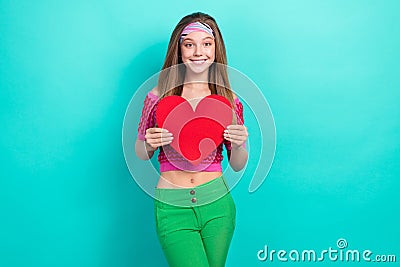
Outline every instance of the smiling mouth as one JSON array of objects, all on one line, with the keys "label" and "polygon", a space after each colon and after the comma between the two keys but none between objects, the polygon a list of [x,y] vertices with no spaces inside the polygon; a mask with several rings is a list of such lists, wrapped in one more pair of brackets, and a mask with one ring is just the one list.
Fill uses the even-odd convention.
[{"label": "smiling mouth", "polygon": [[197,65],[200,65],[206,62],[206,59],[201,59],[203,60],[191,60],[191,62]]}]

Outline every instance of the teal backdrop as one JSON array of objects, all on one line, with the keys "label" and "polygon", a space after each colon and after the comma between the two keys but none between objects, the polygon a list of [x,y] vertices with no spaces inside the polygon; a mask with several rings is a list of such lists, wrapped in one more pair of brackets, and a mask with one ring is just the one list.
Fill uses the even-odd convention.
[{"label": "teal backdrop", "polygon": [[[272,167],[265,181],[257,191],[248,193],[250,178],[244,177],[232,191],[237,207],[237,226],[227,261],[227,266],[305,266],[317,264],[321,266],[364,266],[366,262],[349,262],[326,259],[322,262],[280,262],[276,254],[262,262],[257,256],[258,250],[311,250],[338,249],[337,242],[341,237],[347,241],[347,249],[370,250],[375,255],[396,255],[397,263],[380,264],[386,266],[396,266],[400,260],[399,195],[400,183],[400,36],[399,1],[336,0],[230,1],[48,1],[0,1],[0,95],[1,99],[0,176],[0,266],[11,267],[83,266],[87,267],[130,266],[167,266],[155,233],[152,199],[133,180],[125,163],[121,139],[125,110],[138,87],[161,68],[171,32],[180,18],[195,11],[205,12],[215,17],[221,29],[226,45],[229,65],[241,71],[254,81],[268,100],[276,125],[276,153]],[[257,156],[252,154],[248,166],[252,167]],[[257,147],[257,140],[250,140],[252,146]]]}]

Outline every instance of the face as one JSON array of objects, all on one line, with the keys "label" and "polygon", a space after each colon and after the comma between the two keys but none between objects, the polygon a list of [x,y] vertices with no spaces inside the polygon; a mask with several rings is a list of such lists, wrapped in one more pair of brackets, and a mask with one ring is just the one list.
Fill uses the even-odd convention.
[{"label": "face", "polygon": [[205,32],[197,31],[196,32],[192,32],[186,36],[180,45],[181,52],[182,58],[183,63],[192,71],[196,73],[201,73],[208,69],[209,66],[214,62],[215,58],[215,42],[213,36]]}]

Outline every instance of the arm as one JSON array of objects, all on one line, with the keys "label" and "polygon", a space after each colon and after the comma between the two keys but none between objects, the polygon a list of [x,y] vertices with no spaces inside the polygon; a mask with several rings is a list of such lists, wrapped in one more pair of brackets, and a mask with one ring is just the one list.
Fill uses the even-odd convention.
[{"label": "arm", "polygon": [[142,159],[143,160],[147,160],[151,158],[152,158],[156,149],[154,149],[150,146],[149,146],[147,142],[142,140],[137,139],[135,145],[135,152],[138,158]]},{"label": "arm", "polygon": [[246,141],[248,137],[248,133],[247,128],[244,124],[243,110],[243,106],[239,99],[235,99],[236,104],[235,111],[237,121],[237,125],[229,125],[224,132],[225,145],[227,149],[227,153],[230,165],[234,171],[239,171],[244,168],[247,162],[248,158],[248,153],[246,149]]},{"label": "arm", "polygon": [[135,150],[136,154],[140,159],[145,160],[151,159],[155,151],[158,147],[172,143],[173,138],[172,133],[169,133],[166,129],[158,128],[147,128],[146,131],[145,140],[137,139],[135,145]]},{"label": "arm", "polygon": [[231,142],[231,149],[227,151],[229,163],[233,170],[237,172],[244,168],[247,162],[248,158],[248,153],[245,146],[246,141],[248,136],[247,129],[244,125],[229,125],[225,131],[224,136],[225,139]]},{"label": "arm", "polygon": [[140,119],[138,127],[138,132],[137,139],[135,145],[135,152],[138,157],[143,160],[147,160],[151,158],[154,154],[155,150],[160,146],[168,144],[172,141],[172,135],[167,130],[156,127],[155,109],[158,98],[158,94],[156,88],[151,89],[152,94],[148,94],[145,98]]}]

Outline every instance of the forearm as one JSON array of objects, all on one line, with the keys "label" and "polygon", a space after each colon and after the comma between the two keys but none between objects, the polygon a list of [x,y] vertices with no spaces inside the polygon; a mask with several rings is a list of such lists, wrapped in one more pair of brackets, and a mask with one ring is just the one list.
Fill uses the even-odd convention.
[{"label": "forearm", "polygon": [[153,148],[145,141],[144,141],[137,139],[135,145],[135,150],[137,157],[143,160],[147,160],[151,158],[154,154],[154,148]]},{"label": "forearm", "polygon": [[229,159],[229,163],[233,170],[237,172],[243,169],[247,162],[248,158],[248,153],[246,149],[242,146],[237,147],[239,148],[232,148],[230,151]]}]

